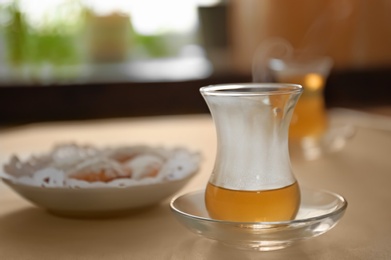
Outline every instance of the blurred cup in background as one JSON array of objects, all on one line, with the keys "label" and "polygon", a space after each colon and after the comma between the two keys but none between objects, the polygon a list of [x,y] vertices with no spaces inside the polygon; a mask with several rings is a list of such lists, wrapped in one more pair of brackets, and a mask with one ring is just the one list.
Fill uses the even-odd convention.
[{"label": "blurred cup in background", "polygon": [[304,138],[308,138],[317,139],[321,137],[327,129],[327,116],[325,108],[324,97],[323,93],[327,78],[332,67],[332,62],[331,58],[323,56],[314,56],[301,53],[295,53],[285,58],[271,58],[268,64],[272,79],[277,82],[282,83],[293,83],[302,85],[304,90],[302,95],[298,102],[293,115],[289,132],[289,139],[294,142],[299,142]]},{"label": "blurred cup in background", "polygon": [[293,52],[283,58],[271,58],[268,63],[268,68],[273,81],[281,83],[293,83],[302,85],[304,90],[298,102],[293,114],[289,131],[289,140],[291,151],[300,151],[306,159],[316,159],[322,154],[324,149],[323,145],[323,137],[326,133],[328,129],[328,121],[324,98],[324,89],[333,64],[332,59],[326,56],[316,56],[301,52]]}]

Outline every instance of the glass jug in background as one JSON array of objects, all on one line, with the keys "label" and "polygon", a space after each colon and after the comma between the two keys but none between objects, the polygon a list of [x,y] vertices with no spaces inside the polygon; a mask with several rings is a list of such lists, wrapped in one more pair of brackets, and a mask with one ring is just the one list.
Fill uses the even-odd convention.
[{"label": "glass jug in background", "polygon": [[216,127],[218,148],[214,168],[206,188],[205,199],[208,212],[213,219],[250,222],[261,221],[281,221],[293,219],[297,212],[300,202],[300,193],[298,183],[291,169],[288,145],[288,129],[295,105],[302,91],[301,86],[292,84],[265,84],[249,83],[247,84],[237,84],[219,85],[204,87],[200,90],[210,110]]}]

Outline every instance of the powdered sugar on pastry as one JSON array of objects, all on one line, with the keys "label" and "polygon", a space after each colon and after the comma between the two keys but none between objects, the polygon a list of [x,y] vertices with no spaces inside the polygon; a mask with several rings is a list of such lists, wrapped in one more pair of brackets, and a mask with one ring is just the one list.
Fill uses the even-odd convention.
[{"label": "powdered sugar on pastry", "polygon": [[27,161],[21,161],[16,155],[12,156],[8,163],[3,166],[4,172],[0,173],[1,177],[6,178],[16,183],[20,183],[26,185],[42,187],[60,187],[77,188],[100,187],[123,187],[148,184],[185,178],[195,173],[199,168],[200,157],[198,153],[193,153],[183,148],[172,149],[156,148],[145,146],[132,146],[112,147],[100,149],[91,146],[72,144],[65,144],[63,145],[56,145],[49,153],[38,156],[33,155]]}]

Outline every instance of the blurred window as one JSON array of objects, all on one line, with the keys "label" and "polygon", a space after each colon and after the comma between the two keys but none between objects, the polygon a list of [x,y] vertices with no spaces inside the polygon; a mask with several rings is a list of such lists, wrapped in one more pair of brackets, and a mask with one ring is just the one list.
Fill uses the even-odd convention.
[{"label": "blurred window", "polygon": [[[112,0],[108,1],[92,0],[0,0],[0,82],[35,82],[44,83],[98,80],[143,80],[142,72],[145,71],[145,60],[154,59],[154,70],[161,63],[163,70],[157,75],[144,75],[156,80],[169,79],[175,76],[169,70],[169,65],[183,69],[182,75],[189,76],[202,77],[211,72],[204,58],[203,50],[200,46],[197,33],[198,24],[197,7],[201,4],[214,4],[217,0],[126,0]],[[180,66],[176,62],[184,62],[185,66]],[[156,64],[156,58],[162,62]]]}]

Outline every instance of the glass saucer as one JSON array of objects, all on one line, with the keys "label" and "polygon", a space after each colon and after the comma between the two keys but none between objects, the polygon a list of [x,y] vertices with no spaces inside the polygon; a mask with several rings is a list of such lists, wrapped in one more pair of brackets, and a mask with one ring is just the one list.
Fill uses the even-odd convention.
[{"label": "glass saucer", "polygon": [[171,209],[178,220],[188,229],[197,234],[213,240],[216,240],[226,245],[242,249],[249,249],[261,251],[267,251],[281,249],[289,246],[298,241],[318,236],[333,228],[342,217],[347,207],[347,202],[344,197],[334,193],[326,191],[301,188],[301,203],[299,211],[295,219],[290,221],[272,222],[235,222],[219,220],[210,218],[205,206],[204,199],[204,190],[195,191],[175,198],[171,201],[170,205]]}]

